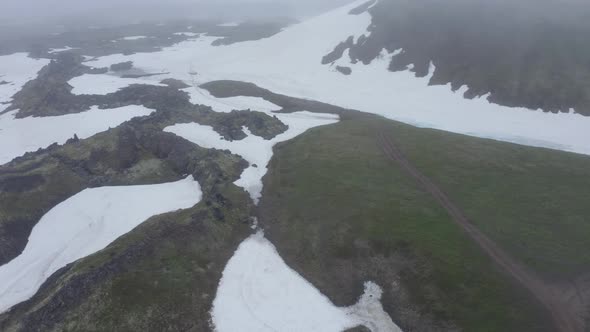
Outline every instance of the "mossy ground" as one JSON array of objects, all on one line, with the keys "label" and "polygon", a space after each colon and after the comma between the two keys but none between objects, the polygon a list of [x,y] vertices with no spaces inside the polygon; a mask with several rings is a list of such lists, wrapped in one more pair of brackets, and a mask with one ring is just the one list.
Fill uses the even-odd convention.
[{"label": "mossy ground", "polygon": [[585,203],[590,195],[590,158],[557,151],[533,148],[412,127],[377,117],[364,117],[313,130],[277,148],[265,182],[260,218],[268,236],[288,262],[339,305],[350,305],[357,299],[363,280],[375,280],[385,288],[384,306],[405,330],[451,330],[457,327],[465,331],[551,331],[551,325],[542,309],[522,290],[501,272],[490,260],[450,219],[446,212],[397,165],[388,160],[379,148],[375,133],[383,129],[393,137],[413,164],[446,191],[476,225],[511,254],[542,276],[563,280],[583,272],[590,262],[586,249],[590,244],[589,206]]}]

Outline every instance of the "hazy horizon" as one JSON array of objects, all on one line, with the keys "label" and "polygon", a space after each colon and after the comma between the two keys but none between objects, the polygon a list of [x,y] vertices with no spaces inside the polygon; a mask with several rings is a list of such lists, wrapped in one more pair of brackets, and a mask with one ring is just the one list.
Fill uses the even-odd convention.
[{"label": "hazy horizon", "polygon": [[238,18],[283,16],[300,17],[317,14],[330,8],[352,2],[353,0],[214,0],[172,0],[168,1],[156,0],[106,0],[100,1],[78,0],[61,0],[57,1],[33,0],[5,0],[0,5],[0,20],[4,25],[11,24],[59,23],[75,20],[88,20],[93,23],[101,20],[124,21],[184,18]]}]

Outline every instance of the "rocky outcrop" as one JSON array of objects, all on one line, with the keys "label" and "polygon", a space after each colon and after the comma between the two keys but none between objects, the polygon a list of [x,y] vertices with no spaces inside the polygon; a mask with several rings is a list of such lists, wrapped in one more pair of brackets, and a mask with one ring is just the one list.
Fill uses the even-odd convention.
[{"label": "rocky outcrop", "polygon": [[110,70],[114,72],[125,71],[129,70],[133,68],[133,62],[131,61],[126,61],[128,62],[123,62],[111,65],[110,68]]}]

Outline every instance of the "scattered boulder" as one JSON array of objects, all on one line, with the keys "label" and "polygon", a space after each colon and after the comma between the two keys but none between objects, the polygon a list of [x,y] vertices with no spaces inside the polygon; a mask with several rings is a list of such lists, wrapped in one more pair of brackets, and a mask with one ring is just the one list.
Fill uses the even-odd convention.
[{"label": "scattered boulder", "polygon": [[73,138],[68,139],[66,142],[66,144],[70,144],[79,142],[80,140],[78,136],[76,135],[78,134],[74,134]]}]

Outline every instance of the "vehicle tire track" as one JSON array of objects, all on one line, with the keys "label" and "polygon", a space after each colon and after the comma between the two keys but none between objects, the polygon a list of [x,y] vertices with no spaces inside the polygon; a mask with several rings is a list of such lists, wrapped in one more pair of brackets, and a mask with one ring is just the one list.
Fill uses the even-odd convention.
[{"label": "vehicle tire track", "polygon": [[422,188],[434,198],[447,212],[455,223],[461,227],[464,231],[498,266],[532,294],[551,314],[556,330],[562,332],[584,332],[585,324],[584,317],[586,297],[578,291],[574,291],[582,301],[572,301],[571,296],[566,296],[569,292],[549,285],[512,257],[472,224],[461,209],[453,203],[449,196],[432,181],[418,170],[404,155],[392,139],[382,129],[377,131],[377,140],[380,148],[388,158],[396,163],[419,183]]}]

